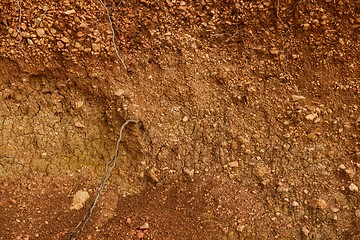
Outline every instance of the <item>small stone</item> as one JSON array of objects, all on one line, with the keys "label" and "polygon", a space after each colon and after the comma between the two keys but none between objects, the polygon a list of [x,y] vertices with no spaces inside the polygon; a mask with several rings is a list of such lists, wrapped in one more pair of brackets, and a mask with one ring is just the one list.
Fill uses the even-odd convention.
[{"label": "small stone", "polygon": [[45,30],[42,28],[38,28],[36,29],[36,33],[39,37],[43,37],[45,33]]},{"label": "small stone", "polygon": [[170,0],[166,0],[166,5],[167,3],[168,7],[172,7],[173,5],[173,4]]},{"label": "small stone", "polygon": [[349,186],[349,190],[353,192],[358,192],[359,190],[357,186],[353,183],[352,182]]},{"label": "small stone", "polygon": [[191,169],[184,168],[184,170],[183,170],[185,174],[186,174],[191,178],[195,177],[194,176],[195,170],[193,169],[189,170]]},{"label": "small stone", "polygon": [[65,43],[69,43],[71,41],[66,37],[62,37],[60,40]]},{"label": "small stone", "polygon": [[156,169],[157,168],[153,167],[149,170],[148,175],[149,180],[155,183],[157,183],[159,180],[156,173]]},{"label": "small stone", "polygon": [[100,52],[101,47],[100,43],[92,43],[92,49],[96,52]]},{"label": "small stone", "polygon": [[262,179],[261,184],[265,186],[269,185],[271,181],[269,181],[271,180],[267,178],[263,180]]},{"label": "small stone", "polygon": [[303,26],[304,30],[308,30],[310,28],[310,24],[307,23],[303,24]]},{"label": "small stone", "polygon": [[345,171],[348,175],[351,180],[354,176],[355,176],[356,172],[354,169],[348,168],[350,169],[346,169]]},{"label": "small stone", "polygon": [[317,114],[315,113],[311,114],[310,114],[305,117],[307,120],[313,121],[317,116]]},{"label": "small stone", "polygon": [[310,206],[314,208],[322,209],[326,209],[328,206],[327,202],[324,200],[320,198],[316,199],[313,199],[309,201]]},{"label": "small stone", "polygon": [[340,164],[338,168],[341,170],[345,170],[346,168],[347,167],[343,164],[341,164],[341,166]]},{"label": "small stone", "polygon": [[232,141],[231,144],[232,151],[233,150],[237,150],[238,146],[238,143],[236,141]]},{"label": "small stone", "polygon": [[54,35],[57,33],[57,30],[53,28],[50,28],[50,32],[53,36]]},{"label": "small stone", "polygon": [[185,117],[181,120],[184,122],[186,122],[190,119],[186,116],[183,116]]},{"label": "small stone", "polygon": [[238,232],[242,232],[245,228],[245,225],[238,225],[236,229]]},{"label": "small stone", "polygon": [[331,210],[333,213],[337,213],[340,209],[336,207],[332,207]]},{"label": "small stone", "polygon": [[149,229],[149,224],[147,223],[145,223],[138,228],[142,230]]},{"label": "small stone", "polygon": [[82,48],[82,45],[78,42],[75,43],[75,48],[79,49]]},{"label": "small stone", "polygon": [[291,206],[296,207],[300,206],[298,205],[300,204],[296,201],[293,201],[291,204]]},{"label": "small stone", "polygon": [[239,165],[238,161],[233,161],[228,163],[229,167],[234,168],[240,167],[239,166]]},{"label": "small stone", "polygon": [[67,16],[68,15],[76,13],[77,12],[73,9],[69,10],[68,10],[64,12]]},{"label": "small stone", "polygon": [[229,173],[229,177],[230,179],[234,179],[239,175],[234,173],[233,173]]},{"label": "small stone", "polygon": [[116,90],[114,94],[117,96],[121,96],[126,92],[122,89],[117,89],[119,90]]},{"label": "small stone", "polygon": [[64,44],[60,41],[57,42],[57,47],[61,49],[64,47]]},{"label": "small stone", "polygon": [[33,45],[35,43],[29,38],[27,38],[27,42],[29,45]]},{"label": "small stone", "polygon": [[138,239],[142,239],[146,236],[145,235],[143,232],[139,231],[139,233],[138,231],[136,235]]},{"label": "small stone", "polygon": [[79,190],[73,195],[73,199],[72,204],[70,207],[71,210],[76,209],[74,210],[78,210],[82,208],[84,208],[83,207],[85,203],[90,197],[89,193],[88,192],[83,190]]},{"label": "small stone", "polygon": [[77,101],[75,104],[76,109],[77,108],[81,108],[84,104],[84,102],[82,101]]},{"label": "small stone", "polygon": [[86,127],[85,126],[84,124],[79,121],[75,122],[75,127],[82,128]]},{"label": "small stone", "polygon": [[255,175],[260,178],[264,177],[267,171],[266,167],[262,166],[260,166],[256,168],[255,171]]},{"label": "small stone", "polygon": [[360,209],[359,209],[355,211],[355,216],[359,218],[360,218]]},{"label": "small stone", "polygon": [[306,98],[304,96],[296,95],[291,95],[292,100],[295,101],[303,100]]},{"label": "small stone", "polygon": [[308,236],[310,232],[310,230],[306,227],[302,227],[302,233],[306,236]]}]

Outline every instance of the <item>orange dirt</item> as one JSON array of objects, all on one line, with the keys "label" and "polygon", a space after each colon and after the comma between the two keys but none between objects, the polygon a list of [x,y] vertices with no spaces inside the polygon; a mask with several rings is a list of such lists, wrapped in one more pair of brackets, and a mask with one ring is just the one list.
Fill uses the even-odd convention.
[{"label": "orange dirt", "polygon": [[[65,239],[83,217],[94,198],[106,164],[113,156],[120,126],[128,119],[136,119],[138,123],[128,125],[124,132],[117,163],[88,223],[78,235],[79,239],[354,239],[360,239],[360,112],[360,5],[357,0],[291,1],[204,0],[200,1],[158,0],[105,1],[115,33],[114,38],[121,60],[116,55],[107,13],[100,0],[30,1],[2,0],[0,11],[0,239]],[[74,194],[80,190],[88,192],[91,197],[80,210],[71,209]]]}]

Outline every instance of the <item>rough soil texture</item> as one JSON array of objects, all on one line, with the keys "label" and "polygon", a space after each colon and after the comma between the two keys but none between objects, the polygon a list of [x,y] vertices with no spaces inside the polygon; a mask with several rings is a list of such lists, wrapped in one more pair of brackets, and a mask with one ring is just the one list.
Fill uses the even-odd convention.
[{"label": "rough soil texture", "polygon": [[[239,0],[165,1],[153,0],[105,1],[115,32],[114,38],[127,71],[116,56],[108,16],[100,0],[76,1],[34,0],[20,1],[21,12],[16,0],[1,0],[0,8],[0,239],[65,239],[83,217],[95,196],[105,165],[113,156],[120,126],[128,119],[138,120],[138,124],[131,124],[125,129],[117,163],[90,220],[78,237],[82,239],[354,239],[360,239],[360,96],[360,2],[356,0],[290,0],[271,0],[257,1]],[[82,209],[71,209],[73,195],[80,190],[86,191],[91,195]]]}]

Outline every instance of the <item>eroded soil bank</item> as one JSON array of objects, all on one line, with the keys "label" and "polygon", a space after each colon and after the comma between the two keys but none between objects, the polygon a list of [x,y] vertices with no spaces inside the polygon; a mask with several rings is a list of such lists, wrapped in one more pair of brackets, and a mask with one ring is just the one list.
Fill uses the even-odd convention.
[{"label": "eroded soil bank", "polygon": [[[80,239],[360,239],[360,151],[359,140],[360,112],[359,34],[360,20],[358,4],[354,1],[257,1],[113,1],[105,2],[115,32],[114,39],[127,71],[115,54],[112,31],[102,1],[20,1],[6,0],[0,6],[0,197],[0,239],[64,239],[82,218],[94,198],[106,163],[113,157],[120,127],[128,118],[139,121],[125,129],[117,163],[89,222],[80,234]],[[91,197],[80,210],[70,209],[73,196],[79,189],[88,192]]]}]

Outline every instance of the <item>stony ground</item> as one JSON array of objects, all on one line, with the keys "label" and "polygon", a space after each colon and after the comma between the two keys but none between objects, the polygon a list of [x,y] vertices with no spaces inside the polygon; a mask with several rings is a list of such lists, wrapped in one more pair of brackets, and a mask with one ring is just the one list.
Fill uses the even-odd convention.
[{"label": "stony ground", "polygon": [[[360,5],[357,0],[323,1],[244,1],[240,0],[164,1],[153,0],[107,1],[94,0],[84,1],[2,0],[0,9],[0,239],[65,239],[83,217],[95,196],[105,165],[113,156],[120,126],[128,119],[139,120],[136,124],[130,123],[124,131],[117,164],[88,223],[79,235],[80,239],[360,239],[360,109]],[[75,206],[73,202],[79,191],[88,196]],[[120,59],[116,54],[114,43],[117,47]]]}]

